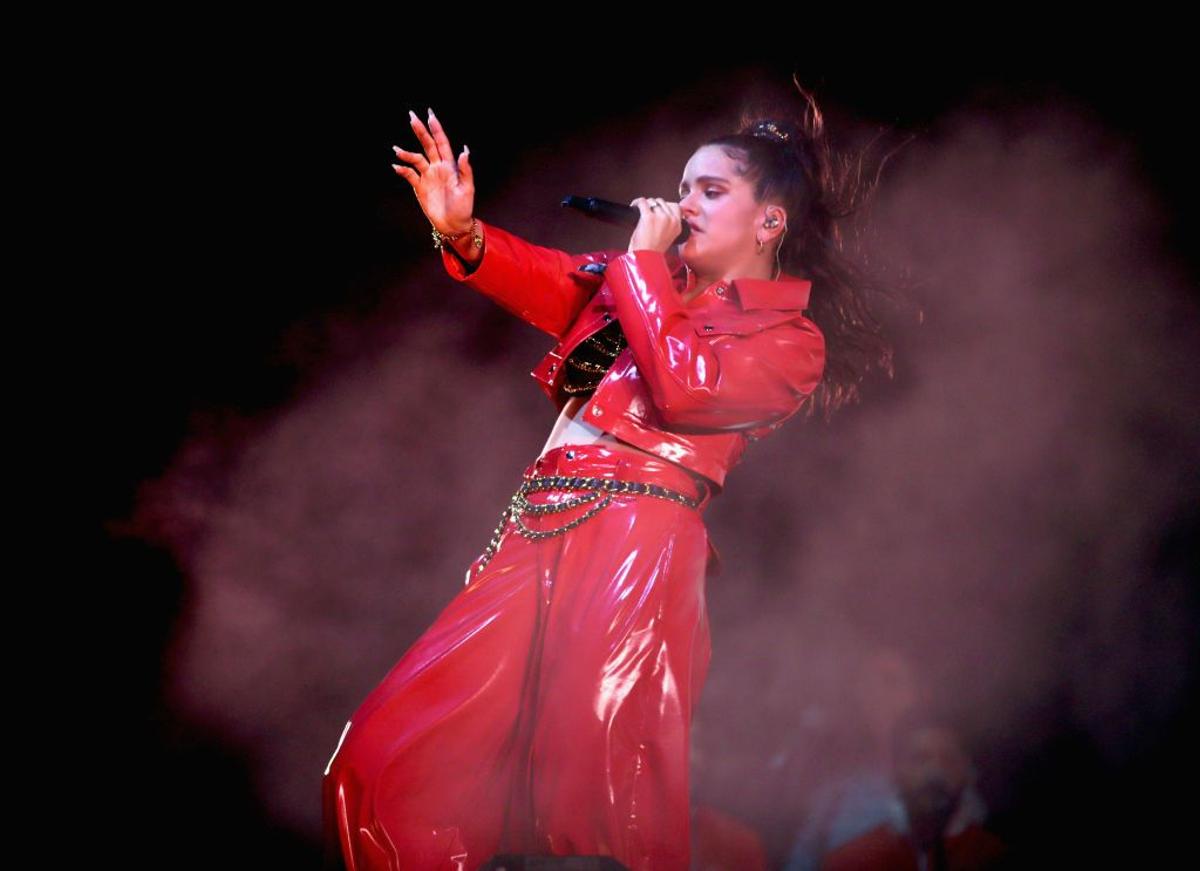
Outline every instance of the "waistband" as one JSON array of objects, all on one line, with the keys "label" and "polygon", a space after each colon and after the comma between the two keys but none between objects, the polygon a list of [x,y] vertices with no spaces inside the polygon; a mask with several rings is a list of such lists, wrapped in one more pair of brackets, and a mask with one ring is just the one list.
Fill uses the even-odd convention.
[{"label": "waistband", "polygon": [[[612,449],[596,443],[580,445],[567,444],[554,447],[528,465],[524,471],[522,484],[504,510],[490,542],[466,573],[465,583],[469,584],[473,575],[480,574],[499,548],[510,522],[514,522],[521,536],[532,539],[546,538],[565,533],[584,522],[608,505],[615,492],[637,492],[650,498],[683,499],[692,502],[687,508],[702,513],[713,495],[707,484],[681,467],[652,455]],[[525,526],[521,515],[551,515],[587,505],[586,510],[566,523],[547,529],[533,529]],[[534,502],[526,498],[526,492],[540,493],[544,483],[550,488],[568,492],[574,489],[585,489],[584,495],[560,501]],[[584,479],[612,480],[612,486],[601,486],[599,482],[587,483]],[[570,478],[570,483],[552,481],[557,477]],[[715,557],[715,550],[709,541],[710,553]]]},{"label": "waistband", "polygon": [[680,492],[698,501],[697,511],[703,512],[714,494],[704,482],[681,467],[666,460],[639,452],[614,450],[597,443],[578,445],[567,444],[553,447],[526,467],[523,477],[563,475],[604,478],[658,485]]}]

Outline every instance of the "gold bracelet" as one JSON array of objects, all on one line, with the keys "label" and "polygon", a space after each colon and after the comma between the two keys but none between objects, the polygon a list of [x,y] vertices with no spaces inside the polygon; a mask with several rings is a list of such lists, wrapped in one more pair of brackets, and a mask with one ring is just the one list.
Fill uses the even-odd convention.
[{"label": "gold bracelet", "polygon": [[474,244],[476,248],[483,248],[483,239],[481,234],[478,230],[478,222],[476,218],[472,218],[471,226],[466,230],[456,234],[450,235],[443,234],[438,231],[436,227],[432,227],[433,244],[435,249],[442,250],[444,242],[453,241],[469,233],[472,234]]}]

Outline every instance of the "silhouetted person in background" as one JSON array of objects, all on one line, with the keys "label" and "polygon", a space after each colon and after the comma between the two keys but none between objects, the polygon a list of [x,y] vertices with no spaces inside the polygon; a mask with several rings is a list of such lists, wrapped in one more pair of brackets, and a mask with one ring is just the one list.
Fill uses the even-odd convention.
[{"label": "silhouetted person in background", "polygon": [[935,713],[915,708],[900,719],[893,735],[893,777],[901,802],[901,819],[883,823],[829,853],[819,866],[824,871],[980,871],[1007,867],[1008,852],[1005,843],[972,818],[963,800],[976,777],[975,769],[964,748],[953,723]]},{"label": "silhouetted person in background", "polygon": [[[885,822],[902,831],[906,825],[905,812],[893,775],[893,741],[897,725],[908,710],[927,705],[931,691],[911,658],[898,648],[881,644],[864,654],[845,687],[853,706],[847,711],[829,714],[835,721],[841,743],[829,749],[839,773],[828,775],[814,788],[806,804],[800,828],[791,845],[785,871],[816,871],[828,853]],[[982,821],[987,815],[987,806],[973,785],[969,784],[960,801],[958,816],[964,822]]]}]

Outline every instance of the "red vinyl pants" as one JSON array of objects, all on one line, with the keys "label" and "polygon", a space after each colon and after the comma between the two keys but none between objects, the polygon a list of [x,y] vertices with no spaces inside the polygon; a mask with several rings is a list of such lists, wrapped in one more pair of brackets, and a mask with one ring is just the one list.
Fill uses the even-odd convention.
[{"label": "red vinyl pants", "polygon": [[[607,507],[563,534],[532,541],[520,535],[510,517],[496,553],[478,574],[472,564],[468,582],[365,699],[345,728],[322,781],[327,856],[338,852],[348,871],[473,871],[496,853],[612,856],[634,871],[687,871],[690,857],[689,727],[710,663],[710,638],[704,591],[708,536],[701,516],[710,494],[691,474],[669,461],[594,444],[556,446],[524,470],[527,474],[617,478],[655,483],[703,500],[699,510],[653,496],[616,493]],[[558,513],[522,517],[530,529],[554,529],[588,511],[593,502]],[[579,490],[530,492],[529,503],[543,504],[580,496]]]}]

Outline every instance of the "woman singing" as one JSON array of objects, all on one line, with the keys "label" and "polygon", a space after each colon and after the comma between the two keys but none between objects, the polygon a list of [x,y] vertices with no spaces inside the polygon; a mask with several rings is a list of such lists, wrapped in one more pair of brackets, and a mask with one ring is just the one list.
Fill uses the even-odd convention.
[{"label": "woman singing", "polygon": [[[450,275],[556,339],[556,345],[532,373],[561,413],[540,456],[529,464],[489,546],[467,571],[464,587],[353,713],[326,768],[323,784],[327,847],[351,871],[473,870],[497,853],[612,856],[634,871],[687,871],[690,857],[689,724],[709,667],[710,641],[704,583],[717,561],[702,516],[750,441],[766,436],[807,404],[830,409],[853,397],[868,360],[890,364],[890,351],[862,302],[834,230],[839,193],[817,106],[806,93],[807,110],[799,122],[780,114],[745,119],[739,132],[702,143],[683,168],[678,202],[650,196],[633,199],[641,215],[626,249],[573,254],[532,244],[475,216],[473,172],[466,147],[456,159],[446,132],[430,110],[427,125],[409,112],[421,152],[394,149],[407,166],[392,165],[418,197]],[[827,336],[856,357],[827,356]],[[676,251],[685,221],[691,235]]]}]

